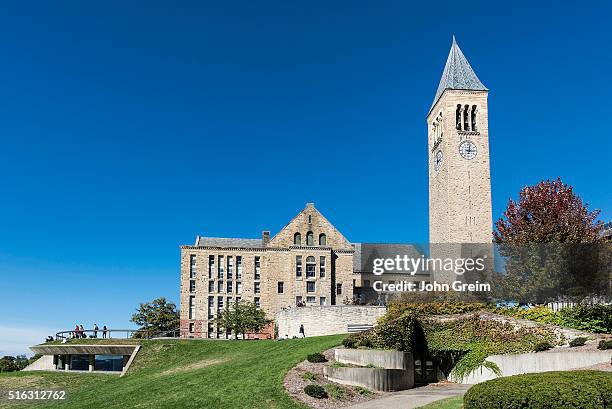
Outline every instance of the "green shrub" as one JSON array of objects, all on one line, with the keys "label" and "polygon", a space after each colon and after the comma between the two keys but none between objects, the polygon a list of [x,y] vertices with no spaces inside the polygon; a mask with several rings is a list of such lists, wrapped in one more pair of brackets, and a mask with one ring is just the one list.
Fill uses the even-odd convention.
[{"label": "green shrub", "polygon": [[302,374],[302,378],[305,380],[311,381],[315,381],[317,379],[316,374],[306,371],[308,372],[306,372]]},{"label": "green shrub", "polygon": [[363,367],[368,368],[382,368],[379,366],[375,365],[371,363],[368,364]]},{"label": "green shrub", "polygon": [[307,355],[307,360],[312,363],[319,363],[326,362],[327,360],[323,354],[319,353],[315,353]]},{"label": "green shrub", "polygon": [[598,349],[603,350],[607,350],[612,349],[612,339],[608,340],[601,340],[598,345]]},{"label": "green shrub", "polygon": [[546,341],[542,342],[541,342],[535,345],[533,350],[536,352],[540,352],[552,349],[554,347],[553,346],[550,342]]},{"label": "green shrub", "polygon": [[488,409],[511,408],[540,409],[599,409],[610,408],[609,404],[612,400],[612,373],[599,371],[569,371],[567,372],[550,372],[519,375],[495,379],[475,385],[468,390],[464,397],[464,409]]},{"label": "green shrub", "polygon": [[487,309],[487,304],[480,302],[443,301],[433,301],[435,302],[411,303],[391,303],[389,306],[389,314],[393,317],[398,317],[407,311],[424,315],[451,315],[479,311]]},{"label": "green shrub", "polygon": [[556,312],[545,306],[540,306],[532,308],[526,309],[519,307],[503,307],[490,309],[495,313],[538,322],[576,329],[588,332],[603,333],[612,333],[612,305],[578,305],[570,308],[564,308]]},{"label": "green shrub", "polygon": [[328,384],[325,386],[325,390],[329,396],[330,396],[334,399],[340,400],[344,398],[345,396],[345,390],[342,388],[334,384]]},{"label": "green shrub", "polygon": [[342,340],[342,344],[344,347],[353,349],[357,347],[358,338],[354,335],[356,334],[352,334]]},{"label": "green shrub", "polygon": [[318,385],[308,385],[304,388],[304,392],[309,396],[319,399],[327,398],[328,396],[327,392],[326,391],[322,386]]},{"label": "green shrub", "polygon": [[344,363],[336,361],[329,365],[329,367],[335,368],[344,367],[348,367],[348,365]]},{"label": "green shrub", "polygon": [[576,347],[585,345],[587,338],[585,337],[578,337],[573,339],[569,342],[569,346],[572,347]]},{"label": "green shrub", "polygon": [[370,396],[372,392],[366,388],[359,386],[354,386],[353,389],[360,395],[365,397]]}]

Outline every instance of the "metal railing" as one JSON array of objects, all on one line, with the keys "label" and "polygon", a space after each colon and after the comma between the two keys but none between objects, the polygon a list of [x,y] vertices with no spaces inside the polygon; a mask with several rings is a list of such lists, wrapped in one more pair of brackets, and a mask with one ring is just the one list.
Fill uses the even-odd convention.
[{"label": "metal railing", "polygon": [[183,330],[161,331],[157,330],[137,329],[108,329],[104,330],[102,329],[94,330],[96,329],[78,330],[61,331],[55,334],[55,340],[88,339],[148,339],[160,337],[178,337],[183,336],[188,332]]}]

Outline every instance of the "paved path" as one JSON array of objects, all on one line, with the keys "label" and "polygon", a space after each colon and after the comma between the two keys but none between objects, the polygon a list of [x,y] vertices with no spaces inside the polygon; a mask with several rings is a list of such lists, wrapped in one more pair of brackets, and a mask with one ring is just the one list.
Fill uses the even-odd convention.
[{"label": "paved path", "polygon": [[348,407],[348,409],[413,409],[433,402],[439,400],[457,396],[462,396],[471,385],[449,384],[445,385],[429,385],[412,389],[392,393],[385,397],[358,404]]}]

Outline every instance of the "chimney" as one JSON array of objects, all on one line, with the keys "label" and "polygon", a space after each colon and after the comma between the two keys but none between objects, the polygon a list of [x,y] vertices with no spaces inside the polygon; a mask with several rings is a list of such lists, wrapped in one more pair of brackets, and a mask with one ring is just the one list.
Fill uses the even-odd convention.
[{"label": "chimney", "polygon": [[264,246],[267,246],[270,241],[270,231],[263,231],[262,234],[262,241]]}]

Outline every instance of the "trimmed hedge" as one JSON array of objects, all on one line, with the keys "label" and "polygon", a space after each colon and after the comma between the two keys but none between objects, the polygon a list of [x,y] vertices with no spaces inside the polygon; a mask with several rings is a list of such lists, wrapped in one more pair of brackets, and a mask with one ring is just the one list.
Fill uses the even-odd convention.
[{"label": "trimmed hedge", "polygon": [[308,385],[304,388],[304,392],[309,396],[319,399],[327,398],[328,396],[327,392],[326,391],[322,386],[318,385]]},{"label": "trimmed hedge", "polygon": [[547,341],[544,341],[539,343],[534,346],[534,351],[536,352],[540,352],[549,350],[553,348],[554,347],[551,343]]},{"label": "trimmed hedge", "polygon": [[598,345],[598,349],[603,350],[607,350],[612,349],[612,339],[610,340],[601,340]]},{"label": "trimmed hedge", "polygon": [[512,409],[516,408],[527,409],[603,409],[612,407],[612,373],[599,371],[570,371],[566,372],[550,372],[519,375],[495,379],[471,387],[464,396],[464,409]]},{"label": "trimmed hedge", "polygon": [[315,353],[307,355],[307,360],[312,363],[319,363],[326,362],[327,360],[323,354],[319,353]]},{"label": "trimmed hedge", "polygon": [[578,337],[573,339],[569,342],[569,346],[572,347],[576,347],[585,345],[587,338],[585,337]]}]

